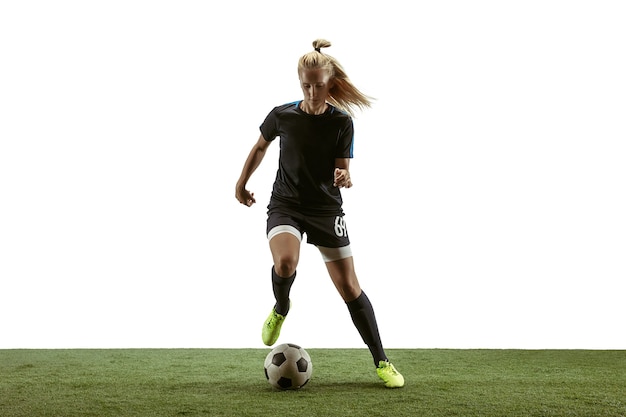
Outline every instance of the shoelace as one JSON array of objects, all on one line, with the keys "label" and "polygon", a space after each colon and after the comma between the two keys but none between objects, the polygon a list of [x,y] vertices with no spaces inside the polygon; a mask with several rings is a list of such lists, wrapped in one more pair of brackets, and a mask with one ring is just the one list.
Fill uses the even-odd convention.
[{"label": "shoelace", "polygon": [[386,371],[394,375],[398,375],[398,373],[394,366],[390,363],[388,362],[384,362],[385,364],[383,368]]},{"label": "shoelace", "polygon": [[267,325],[269,327],[270,327],[276,324],[276,323],[279,319],[279,317],[277,313],[274,313],[270,319],[268,320]]}]

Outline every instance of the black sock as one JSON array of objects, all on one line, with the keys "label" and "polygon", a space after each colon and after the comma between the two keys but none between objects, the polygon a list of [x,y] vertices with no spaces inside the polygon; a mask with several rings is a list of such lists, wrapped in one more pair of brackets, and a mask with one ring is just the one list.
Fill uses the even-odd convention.
[{"label": "black sock", "polygon": [[379,362],[387,360],[381,341],[373,308],[371,302],[364,292],[356,299],[346,303],[355,326],[359,332],[363,340],[368,347],[372,355],[375,365],[378,366]]},{"label": "black sock", "polygon": [[286,316],[289,310],[289,296],[291,287],[294,281],[296,276],[296,272],[290,277],[284,278],[277,275],[273,267],[272,268],[272,284],[274,295],[276,300],[275,309],[277,313]]}]

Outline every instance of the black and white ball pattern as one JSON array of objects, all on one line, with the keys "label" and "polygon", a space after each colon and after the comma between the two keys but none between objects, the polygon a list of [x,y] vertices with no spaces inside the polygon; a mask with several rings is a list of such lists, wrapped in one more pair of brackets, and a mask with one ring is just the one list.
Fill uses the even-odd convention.
[{"label": "black and white ball pattern", "polygon": [[269,383],[276,388],[284,390],[291,389],[299,389],[308,383],[311,377],[313,368],[310,356],[306,350],[296,344],[288,343],[284,343],[273,348],[266,357],[264,365],[265,371],[265,375]]}]

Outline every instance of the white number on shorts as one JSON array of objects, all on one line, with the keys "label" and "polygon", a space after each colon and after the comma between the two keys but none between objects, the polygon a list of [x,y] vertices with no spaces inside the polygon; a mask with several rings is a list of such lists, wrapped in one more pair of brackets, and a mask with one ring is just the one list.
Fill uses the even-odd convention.
[{"label": "white number on shorts", "polygon": [[344,218],[341,216],[337,216],[335,220],[335,223],[334,228],[335,232],[338,237],[348,237],[346,225]]}]

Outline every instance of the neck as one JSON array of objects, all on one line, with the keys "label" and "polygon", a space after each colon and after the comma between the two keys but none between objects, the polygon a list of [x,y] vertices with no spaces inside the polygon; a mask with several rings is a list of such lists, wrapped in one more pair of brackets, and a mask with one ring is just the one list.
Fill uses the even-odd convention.
[{"label": "neck", "polygon": [[328,106],[325,102],[323,102],[319,105],[315,105],[305,100],[303,100],[300,104],[300,109],[309,114],[316,115],[321,115],[327,110]]}]

